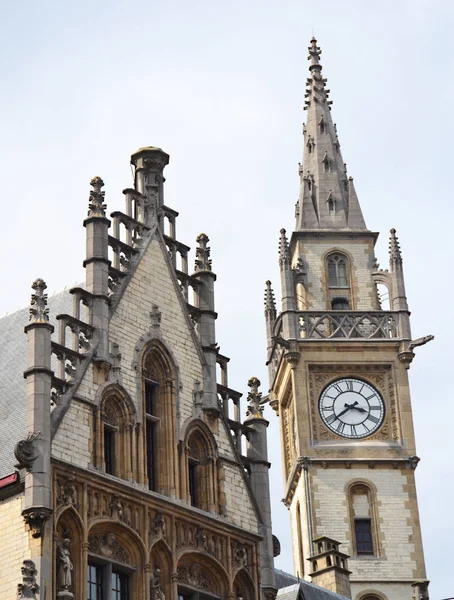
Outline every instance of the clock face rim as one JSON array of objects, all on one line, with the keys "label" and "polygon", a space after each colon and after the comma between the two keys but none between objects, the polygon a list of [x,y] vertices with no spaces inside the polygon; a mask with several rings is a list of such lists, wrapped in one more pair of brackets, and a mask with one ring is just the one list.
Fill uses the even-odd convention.
[{"label": "clock face rim", "polygon": [[[340,377],[330,382],[324,387],[319,396],[318,407],[319,416],[324,425],[332,432],[341,438],[355,440],[363,439],[374,435],[382,426],[384,422],[386,413],[386,406],[382,395],[376,387],[368,381],[360,377],[350,377]],[[341,433],[329,424],[323,414],[322,405],[323,400],[327,391],[337,383],[347,381],[351,381],[363,384],[369,387],[379,399],[380,407],[381,407],[379,420],[377,424],[367,432],[360,434],[351,434]],[[365,397],[356,391],[350,392],[362,397],[369,404]],[[333,422],[339,421],[345,423],[345,425],[350,425],[350,424],[336,418]],[[367,417],[363,420],[367,422]],[[341,393],[347,393],[347,389],[346,391]]]}]

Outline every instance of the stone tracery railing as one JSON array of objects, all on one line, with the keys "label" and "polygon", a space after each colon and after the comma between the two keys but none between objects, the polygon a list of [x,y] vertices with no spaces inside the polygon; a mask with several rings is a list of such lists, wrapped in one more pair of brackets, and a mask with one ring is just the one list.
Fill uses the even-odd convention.
[{"label": "stone tracery railing", "polygon": [[319,339],[344,338],[349,339],[375,339],[380,338],[389,339],[398,337],[399,314],[391,311],[322,311],[307,311],[298,313],[300,338]]}]

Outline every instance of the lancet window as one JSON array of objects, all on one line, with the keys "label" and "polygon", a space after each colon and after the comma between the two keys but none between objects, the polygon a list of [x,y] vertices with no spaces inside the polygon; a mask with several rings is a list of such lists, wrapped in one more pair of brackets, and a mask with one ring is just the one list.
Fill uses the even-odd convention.
[{"label": "lancet window", "polygon": [[186,446],[187,462],[186,466],[187,476],[187,495],[188,499],[192,505],[207,511],[212,511],[217,510],[218,502],[216,452],[214,441],[210,432],[206,431],[201,427],[196,426],[187,437]]},{"label": "lancet window", "polygon": [[176,475],[175,471],[176,459],[175,455],[176,449],[175,433],[176,427],[176,418],[175,409],[176,403],[175,392],[176,388],[174,370],[168,353],[163,345],[159,342],[154,342],[144,351],[142,363],[142,386],[144,425],[143,453],[144,457],[144,476],[149,489],[161,493],[169,493],[174,494],[176,490]]},{"label": "lancet window", "polygon": [[115,385],[106,390],[101,398],[100,407],[95,416],[93,430],[93,464],[103,469],[107,474],[123,478],[135,478],[137,474],[134,465],[134,458],[132,454],[135,418],[135,409],[130,400],[120,388]]},{"label": "lancet window", "polygon": [[372,488],[362,482],[352,485],[349,491],[349,502],[351,518],[351,525],[353,545],[353,553],[358,556],[365,555],[378,555],[378,551],[375,532],[375,506]]},{"label": "lancet window", "polygon": [[348,260],[346,256],[340,253],[330,254],[327,260],[328,278],[328,283],[329,287],[349,287],[348,274]]}]

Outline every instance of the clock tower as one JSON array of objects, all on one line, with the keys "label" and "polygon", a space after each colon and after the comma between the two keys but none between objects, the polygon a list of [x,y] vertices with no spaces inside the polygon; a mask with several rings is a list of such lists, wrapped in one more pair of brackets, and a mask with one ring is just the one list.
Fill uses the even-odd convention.
[{"label": "clock tower", "polygon": [[315,38],[309,48],[310,65],[306,93],[307,122],[303,129],[304,141],[303,163],[299,168],[301,186],[296,211],[296,228],[290,237],[281,229],[279,246],[282,298],[282,312],[277,315],[271,283],[267,282],[265,294],[270,400],[280,419],[285,486],[284,500],[290,512],[295,573],[308,581],[319,567],[313,557],[324,555],[319,540],[328,539],[340,541],[340,552],[350,556],[349,567],[353,600],[411,600],[415,589],[425,595],[427,586],[415,485],[415,469],[419,460],[416,454],[408,375],[415,348],[432,338],[412,340],[401,253],[395,230],[390,229],[390,269],[380,269],[373,251],[378,234],[367,229],[352,178],[348,176],[331,110],[331,103]]}]

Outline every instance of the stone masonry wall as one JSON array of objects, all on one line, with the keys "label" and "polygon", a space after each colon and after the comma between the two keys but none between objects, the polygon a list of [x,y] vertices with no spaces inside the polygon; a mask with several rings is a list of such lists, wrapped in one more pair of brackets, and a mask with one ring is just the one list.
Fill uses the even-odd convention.
[{"label": "stone masonry wall", "polygon": [[371,275],[373,270],[374,254],[372,243],[361,238],[357,239],[343,240],[338,238],[335,242],[324,238],[317,240],[312,238],[307,240],[300,240],[295,249],[293,264],[301,256],[307,269],[306,302],[308,307],[303,310],[321,310],[330,309],[329,303],[327,299],[327,277],[324,258],[329,252],[334,251],[344,252],[350,259],[352,290],[352,310],[375,310],[375,291]]},{"label": "stone masonry wall", "polygon": [[22,507],[23,495],[19,494],[0,502],[0,554],[2,558],[1,562],[0,579],[0,598],[6,600],[17,598],[17,585],[22,582],[21,569],[23,561],[31,557],[28,545],[28,534],[25,529],[24,522],[22,515]]},{"label": "stone masonry wall", "polygon": [[[412,555],[415,550],[412,540],[413,529],[410,524],[412,517],[409,505],[411,499],[407,489],[407,478],[398,469],[365,469],[361,468],[349,469],[312,468],[311,473],[315,520],[315,536],[327,535],[341,542],[341,551],[350,555],[349,568],[352,572],[351,580],[374,580],[378,579],[399,580],[412,580],[415,575],[414,571],[417,567]],[[381,539],[380,546],[384,549],[383,556],[354,558],[351,540],[350,516],[346,492],[347,485],[354,480],[361,480],[371,484],[377,489],[376,507]]]}]

